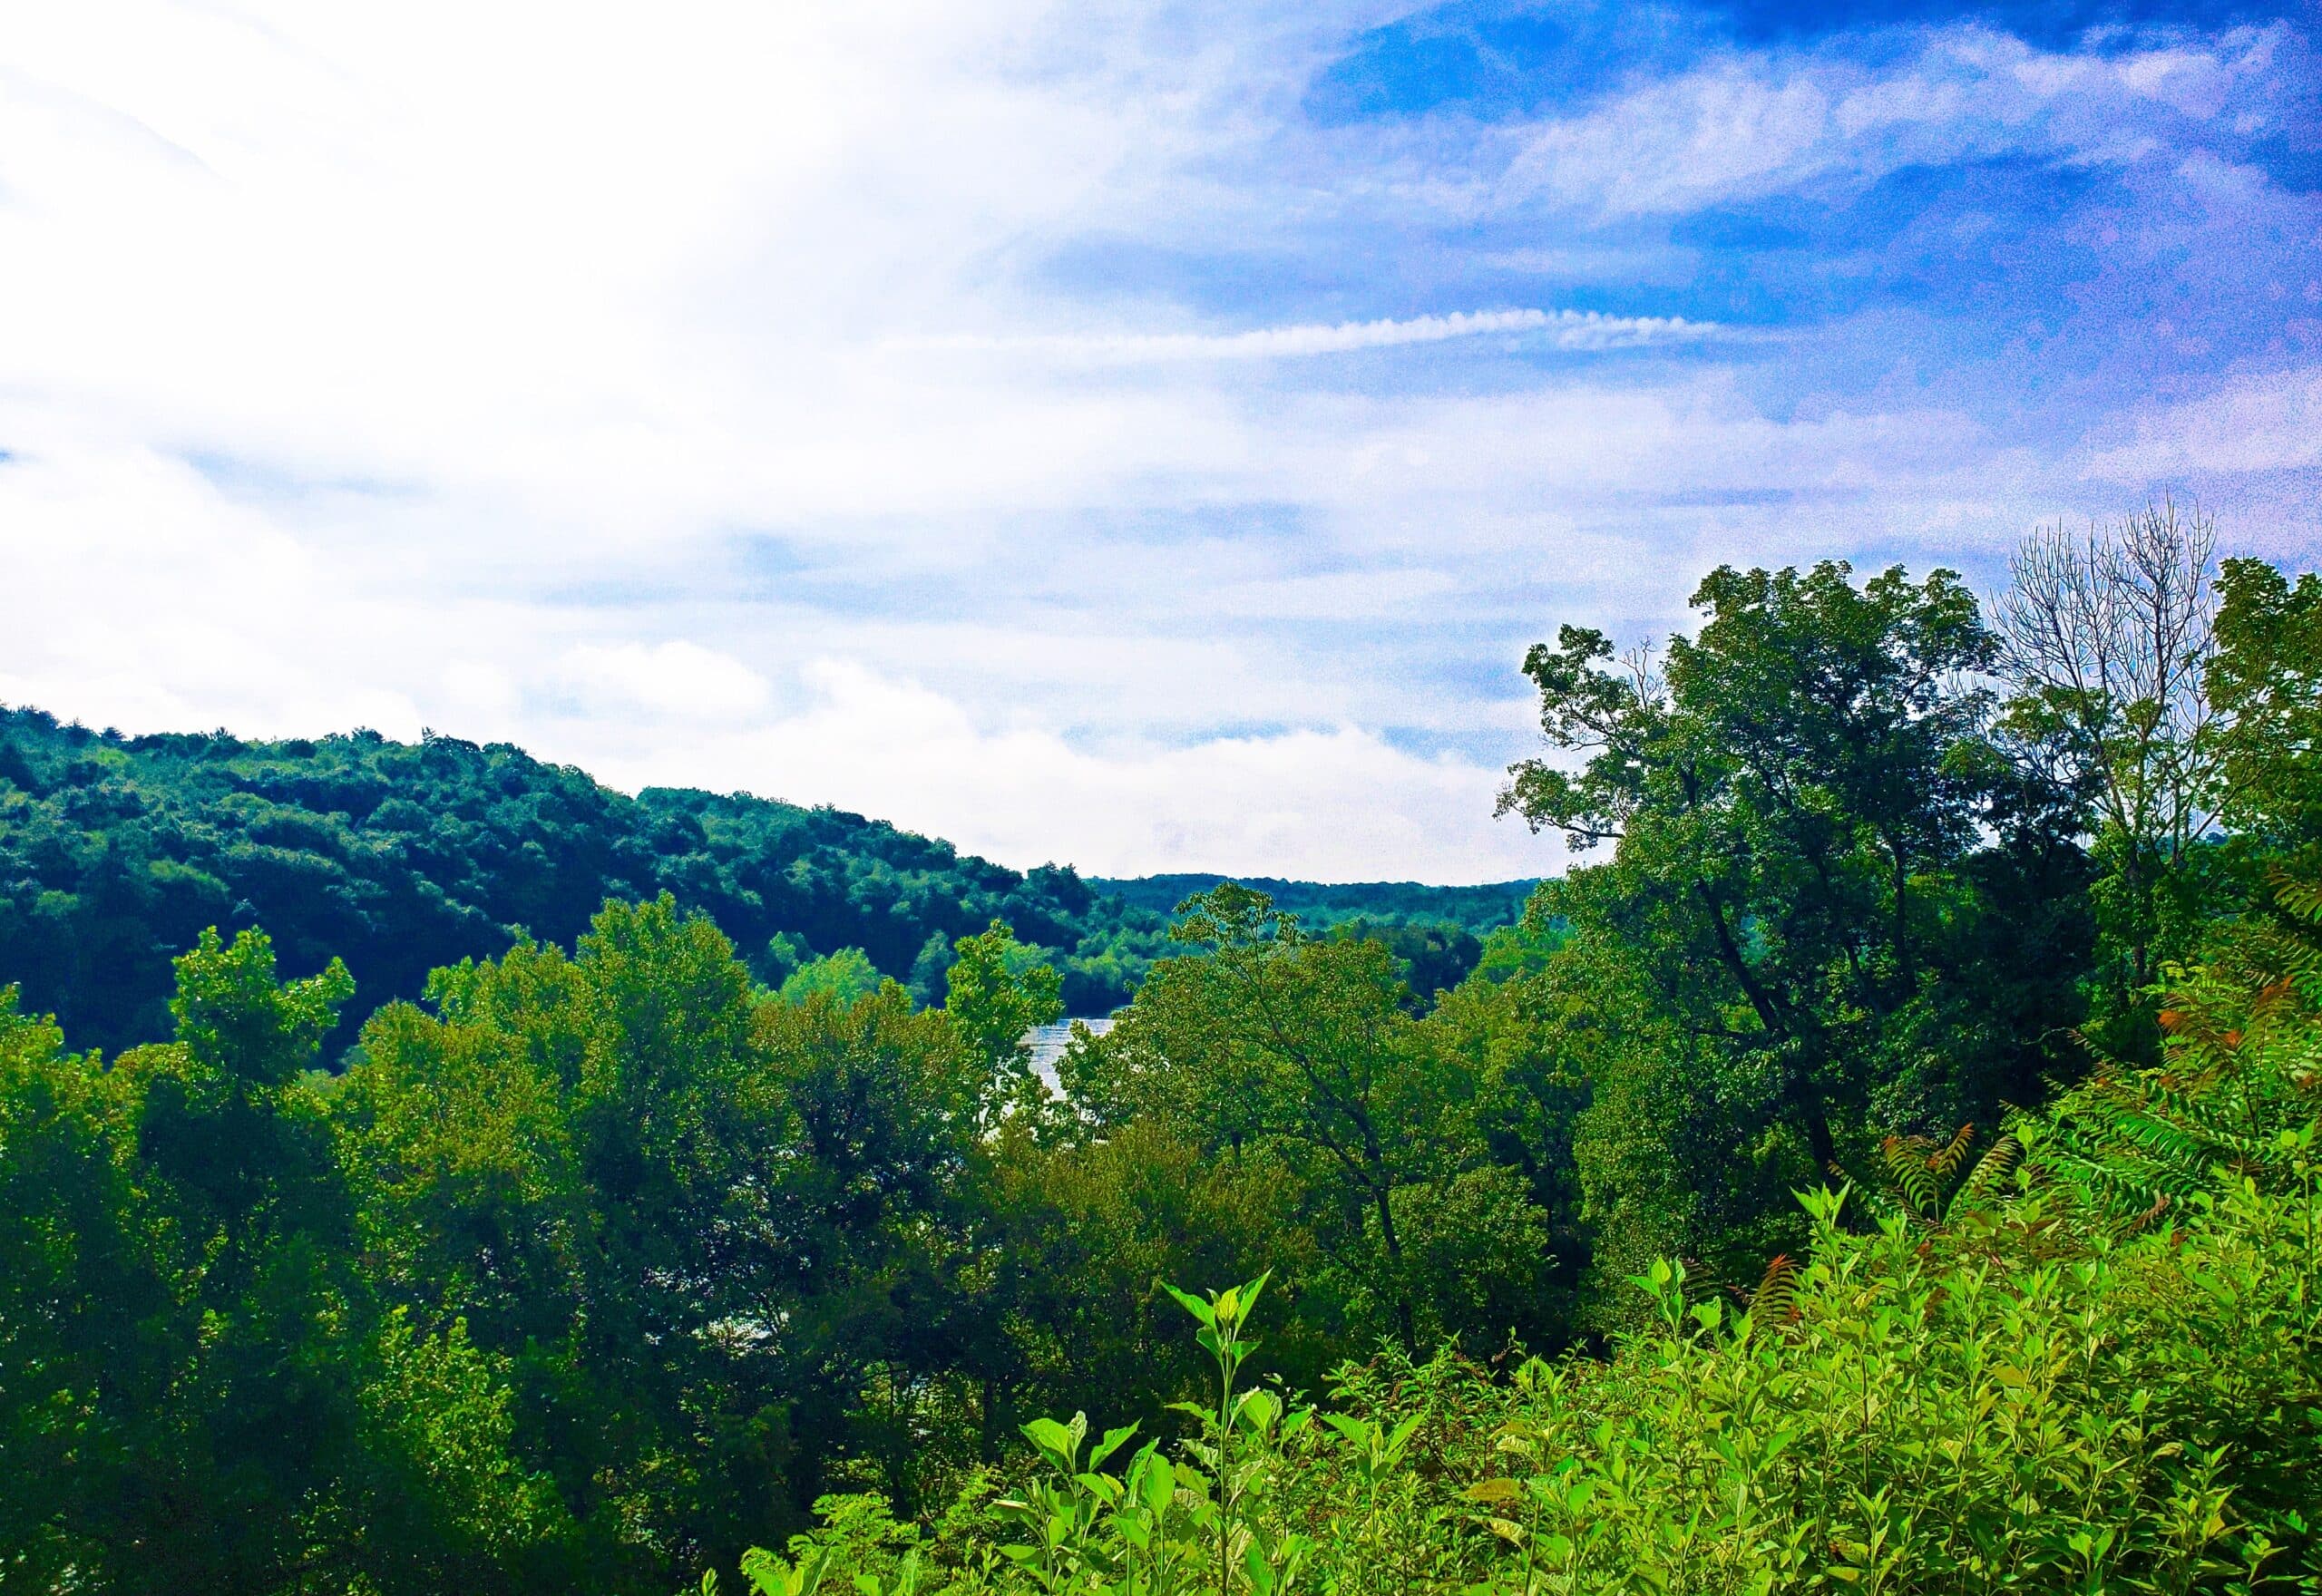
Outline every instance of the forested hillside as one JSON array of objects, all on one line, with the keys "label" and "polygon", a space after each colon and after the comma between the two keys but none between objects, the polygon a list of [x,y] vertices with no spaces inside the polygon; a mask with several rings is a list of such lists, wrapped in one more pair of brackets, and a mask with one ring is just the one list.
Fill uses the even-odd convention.
[{"label": "forested hillside", "polygon": [[[1175,904],[1223,878],[1185,876],[1092,881],[1052,864],[1021,873],[876,820],[743,795],[651,788],[633,799],[512,747],[432,736],[414,746],[363,731],[313,741],[248,742],[225,734],[124,736],[60,723],[38,709],[0,709],[0,963],[32,1009],[54,1013],[88,1044],[113,1049],[167,1034],[170,964],[204,926],[267,928],[287,968],[309,973],[338,956],[357,980],[356,1014],[389,998],[417,997],[429,968],[502,950],[517,934],[568,944],[603,902],[670,893],[718,923],[759,979],[773,986],[814,959],[859,948],[875,970],[940,1003],[951,940],[1002,919],[1059,968],[1068,1013],[1101,1015],[1127,1001],[1158,951]],[[1421,991],[1456,983],[1478,955],[1472,935],[1516,918],[1529,883],[1475,889],[1267,883],[1319,927],[1359,920],[1425,965]]]},{"label": "forested hillside", "polygon": [[1001,917],[1058,963],[1073,1012],[1101,1013],[1124,1001],[1160,942],[1165,917],[1121,909],[1063,868],[1018,872],[861,816],[740,796],[650,789],[634,800],[512,748],[434,736],[411,746],[366,732],[313,741],[246,742],[220,734],[125,737],[59,724],[38,710],[0,711],[0,963],[32,1010],[53,1013],[86,1044],[113,1049],[169,1034],[170,962],[205,926],[267,928],[287,968],[309,974],[338,956],[357,981],[355,1013],[419,992],[430,968],[502,952],[519,933],[569,945],[605,900],[648,899],[665,890],[717,921],[760,978],[773,984],[815,956],[859,947],[879,970],[939,998],[951,940]]},{"label": "forested hillside", "polygon": [[[1384,935],[1320,932],[1249,884],[1220,882],[1187,902],[1118,1021],[1036,1076],[1018,1038],[1058,1013],[1068,979],[1040,950],[1087,885],[1058,871],[1020,879],[845,818],[668,793],[629,803],[505,750],[112,742],[18,716],[7,780],[89,883],[51,924],[160,924],[103,910],[110,893],[266,928],[193,931],[143,1045],[110,1056],[10,993],[0,1023],[0,1589],[198,1593],[664,1592],[737,1581],[769,1596],[1537,1595],[1540,1592],[2322,1591],[2322,578],[2210,556],[2205,529],[2155,511],[2093,541],[2034,539],[2010,589],[1982,602],[1948,572],[1718,569],[1694,593],[1695,628],[1648,652],[1571,626],[1529,652],[1546,746],[1512,774],[1502,807],[1579,851],[1430,1002]],[[960,915],[1023,918],[949,940],[941,1006],[832,960],[778,974],[714,911],[718,895],[837,905],[825,934],[874,947],[853,889],[784,898],[829,881],[981,882]],[[470,938],[406,999],[368,1009],[325,938],[372,948],[387,911]],[[75,980],[136,964],[97,943]],[[21,929],[5,958],[56,956]]]}]

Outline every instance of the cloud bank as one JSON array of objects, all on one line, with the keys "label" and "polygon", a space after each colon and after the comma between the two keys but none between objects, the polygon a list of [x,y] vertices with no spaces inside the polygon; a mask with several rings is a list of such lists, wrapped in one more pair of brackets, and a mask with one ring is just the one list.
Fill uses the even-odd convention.
[{"label": "cloud bank", "polygon": [[703,783],[854,807],[1015,862],[1474,881],[1553,869],[1556,845],[1488,816],[1501,770],[1532,747],[1522,648],[1575,618],[1628,635],[1684,624],[1686,594],[1717,563],[1845,556],[1992,571],[2023,529],[2184,486],[2220,504],[2238,545],[2293,559],[2315,548],[2322,227],[2311,18],[2031,38],[1998,14],[1748,36],[1721,10],[1673,10],[1648,38],[1615,7],[1503,33],[1468,64],[1357,8],[873,5],[814,13],[693,2],[643,15],[510,5],[349,9],[93,0],[28,14],[0,37],[0,698],[121,727],[309,734],[354,725],[515,741],[623,784]]}]

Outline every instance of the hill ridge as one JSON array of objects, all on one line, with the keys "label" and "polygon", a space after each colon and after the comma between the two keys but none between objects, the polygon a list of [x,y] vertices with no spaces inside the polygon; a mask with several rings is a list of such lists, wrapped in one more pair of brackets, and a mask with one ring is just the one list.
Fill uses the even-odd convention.
[{"label": "hill ridge", "polygon": [[[752,794],[655,786],[630,796],[508,743],[482,744],[432,733],[405,744],[365,728],[319,738],[243,739],[226,732],[127,735],[64,723],[42,709],[0,707],[0,984],[19,984],[24,1008],[55,1014],[79,1040],[108,1050],[168,1035],[169,960],[207,927],[263,926],[293,973],[343,957],[358,981],[357,1015],[389,998],[416,997],[430,968],[501,952],[519,934],[569,945],[606,898],[648,898],[664,890],[716,920],[761,979],[776,980],[797,957],[855,946],[924,1000],[940,998],[951,939],[1001,918],[1058,963],[1069,1012],[1101,1015],[1125,1001],[1166,943],[1167,916],[1190,877],[1089,879],[1053,862],[1021,871],[878,818]],[[1453,905],[1478,889],[1416,889],[1371,915],[1384,922],[1462,919]],[[1355,917],[1325,908],[1348,888],[1277,881],[1273,886],[1309,890],[1320,925]]]}]

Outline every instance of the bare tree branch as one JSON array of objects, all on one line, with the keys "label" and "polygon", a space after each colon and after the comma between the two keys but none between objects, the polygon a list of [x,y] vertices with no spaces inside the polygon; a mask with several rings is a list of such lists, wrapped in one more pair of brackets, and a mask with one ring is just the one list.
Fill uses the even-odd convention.
[{"label": "bare tree branch", "polygon": [[2010,675],[2042,699],[2081,770],[2093,779],[2102,818],[2127,838],[2156,847],[2172,866],[2216,823],[2213,715],[2205,687],[2206,667],[2215,650],[2214,521],[2197,508],[2183,514],[2166,499],[2120,523],[2074,540],[2060,527],[2034,533],[2011,560],[2012,585],[1993,608]]}]

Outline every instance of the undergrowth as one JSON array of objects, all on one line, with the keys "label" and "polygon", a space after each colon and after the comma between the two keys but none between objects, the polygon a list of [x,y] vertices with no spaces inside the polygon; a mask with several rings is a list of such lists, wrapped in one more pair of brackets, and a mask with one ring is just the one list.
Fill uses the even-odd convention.
[{"label": "undergrowth", "polygon": [[[1026,1426],[1030,1454],[1003,1484],[978,1473],[940,1522],[898,1525],[875,1495],[825,1499],[821,1530],[745,1562],[745,1577],[766,1596],[809,1596],[834,1581],[868,1596],[923,1592],[1111,1596],[1614,1592],[2322,1591],[2322,1192],[2317,1192],[2317,984],[2295,930],[2254,968],[2181,971],[2161,1069],[2102,1068],[2042,1114],[2020,1116],[1980,1153],[1971,1137],[1886,1144],[1887,1191],[1803,1192],[1815,1241],[1746,1295],[1712,1292],[1666,1260],[1634,1280],[1652,1314],[1607,1359],[1530,1360],[1498,1372],[1449,1349],[1419,1362],[1393,1351],[1341,1369],[1322,1403],[1301,1402],[1248,1377],[1263,1280],[1185,1302],[1216,1381],[1174,1444],[1121,1428],[1093,1437],[1085,1417]],[[2322,919],[2320,900],[2295,905],[2305,926]]]}]

